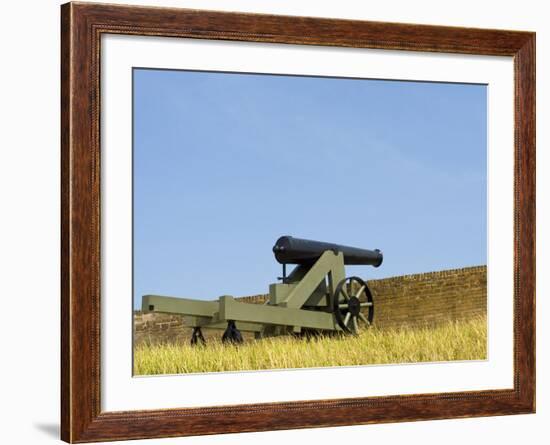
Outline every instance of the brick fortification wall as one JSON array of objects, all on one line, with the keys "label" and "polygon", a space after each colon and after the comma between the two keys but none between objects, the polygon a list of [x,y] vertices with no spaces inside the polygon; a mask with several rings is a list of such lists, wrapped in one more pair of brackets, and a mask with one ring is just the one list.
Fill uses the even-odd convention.
[{"label": "brick fortification wall", "polygon": [[367,281],[373,295],[374,303],[374,324],[382,328],[406,327],[433,325],[449,321],[466,321],[478,316],[486,316],[487,308],[487,270],[486,266],[471,267],[395,277]]},{"label": "brick fortification wall", "polygon": [[[373,295],[375,312],[374,325],[380,328],[414,327],[435,325],[443,322],[468,320],[474,317],[486,315],[487,301],[487,266],[472,267],[394,277],[367,281]],[[188,342],[192,331],[184,325],[183,316],[160,314],[142,314],[137,311],[134,315],[134,339],[136,343],[149,342]],[[252,303],[263,303],[267,295],[244,297],[240,300]],[[221,335],[221,331],[216,331],[216,335]]]}]

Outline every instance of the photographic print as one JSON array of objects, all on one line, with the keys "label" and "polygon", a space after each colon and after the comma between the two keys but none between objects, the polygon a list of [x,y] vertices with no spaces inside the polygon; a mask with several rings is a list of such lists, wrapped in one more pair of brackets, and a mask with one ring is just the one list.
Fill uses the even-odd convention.
[{"label": "photographic print", "polygon": [[535,41],[534,32],[107,4],[67,3],[61,7],[61,438],[68,442],[107,441],[531,413],[535,411]]},{"label": "photographic print", "polygon": [[133,375],[152,375],[475,360],[487,359],[487,85],[481,84],[133,68]]}]

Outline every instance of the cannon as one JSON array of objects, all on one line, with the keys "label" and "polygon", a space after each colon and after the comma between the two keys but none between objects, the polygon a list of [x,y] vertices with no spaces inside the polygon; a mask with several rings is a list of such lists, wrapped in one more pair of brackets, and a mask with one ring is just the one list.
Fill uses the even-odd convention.
[{"label": "cannon", "polygon": [[[207,301],[178,297],[154,295],[144,295],[142,299],[142,311],[185,315],[192,329],[191,344],[206,343],[201,328],[223,329],[222,342],[241,343],[243,339],[241,332],[252,332],[256,338],[284,335],[296,335],[312,333],[332,333],[355,334],[372,325],[374,314],[373,296],[364,280],[356,276],[345,277],[345,265],[368,265],[379,268],[384,258],[380,249],[370,250],[282,235],[276,242],[273,248],[274,257],[282,266],[283,272],[279,283],[269,284],[269,296],[263,305],[246,302],[228,295],[221,296],[217,300]],[[287,276],[287,265],[295,265],[292,271]]]},{"label": "cannon", "polygon": [[282,236],[276,242],[273,248],[276,260],[282,264],[300,264],[305,265],[313,263],[326,251],[341,252],[343,255],[345,265],[371,265],[375,267],[380,266],[383,260],[383,255],[377,248],[373,251],[330,243],[316,241],[296,238],[289,236]]}]

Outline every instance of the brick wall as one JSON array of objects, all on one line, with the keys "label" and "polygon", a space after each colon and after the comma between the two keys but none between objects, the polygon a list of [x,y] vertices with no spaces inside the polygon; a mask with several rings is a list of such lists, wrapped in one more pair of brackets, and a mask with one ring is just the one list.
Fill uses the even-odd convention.
[{"label": "brick wall", "polygon": [[[380,328],[410,327],[432,325],[454,320],[459,321],[486,315],[487,301],[486,295],[487,271],[486,266],[472,267],[393,277],[367,281],[373,295],[375,312],[374,324]],[[185,326],[184,318],[178,315],[156,314],[143,314],[137,311],[134,315],[134,339],[136,343],[149,342],[188,342],[191,335],[191,329]],[[252,303],[263,303],[268,295],[257,295],[240,299]],[[213,331],[209,333],[205,330],[205,335],[221,336],[221,331]]]},{"label": "brick wall", "polygon": [[394,327],[432,325],[448,321],[457,321],[468,320],[473,317],[486,315],[487,307],[487,270],[486,266],[473,267],[410,275],[367,281],[373,295],[375,312],[374,317],[374,323],[381,328]]},{"label": "brick wall", "polygon": [[134,344],[146,343],[183,342],[188,342],[191,337],[192,330],[185,325],[183,316],[175,315],[150,313],[144,314],[137,310],[134,314]]}]

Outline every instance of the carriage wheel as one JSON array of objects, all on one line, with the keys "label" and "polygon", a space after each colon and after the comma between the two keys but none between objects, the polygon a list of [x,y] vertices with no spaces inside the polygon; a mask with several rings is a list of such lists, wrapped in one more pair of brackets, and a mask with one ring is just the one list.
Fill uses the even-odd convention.
[{"label": "carriage wheel", "polygon": [[194,346],[200,344],[205,345],[206,341],[203,335],[200,327],[194,327],[193,329],[192,336],[190,342],[191,345]]},{"label": "carriage wheel", "polygon": [[363,329],[371,325],[373,321],[374,312],[374,308],[372,295],[364,280],[358,277],[353,276],[342,280],[337,286],[333,300],[333,309],[336,320],[341,329],[346,333],[357,334]]},{"label": "carriage wheel", "polygon": [[235,321],[229,319],[227,327],[222,337],[222,342],[225,343],[239,344],[244,342],[241,332],[236,327]]}]

